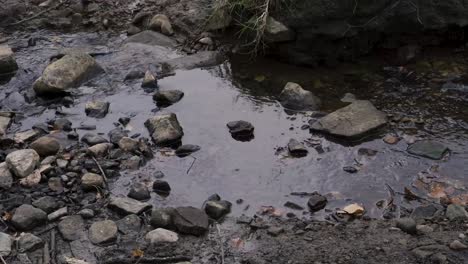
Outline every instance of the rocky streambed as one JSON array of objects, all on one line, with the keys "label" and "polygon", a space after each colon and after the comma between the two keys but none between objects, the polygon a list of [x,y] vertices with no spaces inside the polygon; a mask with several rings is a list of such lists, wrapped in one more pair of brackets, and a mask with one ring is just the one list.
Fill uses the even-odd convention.
[{"label": "rocky streambed", "polygon": [[364,58],[355,64],[341,63],[333,68],[302,68],[263,58],[251,59],[240,55],[224,53],[216,49],[217,37],[207,33],[189,48],[175,35],[167,16],[150,16],[151,29],[130,36],[113,32],[63,34],[46,30],[37,30],[32,33],[10,32],[0,45],[0,208],[1,212],[0,257],[6,263],[402,263],[465,263],[467,259],[467,191],[468,97],[465,89],[467,64],[461,49],[432,48],[406,66],[391,66],[376,57]]}]

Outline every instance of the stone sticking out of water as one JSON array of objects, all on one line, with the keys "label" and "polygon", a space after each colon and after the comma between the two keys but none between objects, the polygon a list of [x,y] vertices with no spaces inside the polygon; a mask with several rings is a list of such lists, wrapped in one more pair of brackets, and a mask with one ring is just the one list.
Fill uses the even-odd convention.
[{"label": "stone sticking out of water", "polygon": [[97,63],[94,58],[89,55],[81,53],[81,54],[76,53],[67,55],[47,66],[42,75],[34,84],[34,91],[39,95],[45,95],[62,94],[71,88],[74,88],[78,86],[102,72],[102,68]]},{"label": "stone sticking out of water", "polygon": [[104,118],[107,114],[109,110],[110,104],[109,102],[97,101],[90,101],[92,102],[88,102],[85,107],[85,112],[87,116],[95,118]]},{"label": "stone sticking out of water", "polygon": [[187,144],[185,145],[183,145],[176,149],[175,154],[179,157],[184,157],[188,156],[193,153],[198,151],[202,148],[201,147],[197,145]]},{"label": "stone sticking out of water", "polygon": [[291,156],[296,157],[303,157],[307,156],[308,152],[304,145],[295,139],[290,139],[290,140],[288,144],[288,149]]},{"label": "stone sticking out of water", "polygon": [[141,87],[144,88],[151,88],[153,89],[158,88],[158,84],[156,76],[151,73],[150,71],[146,71],[143,79]]},{"label": "stone sticking out of water", "polygon": [[438,160],[442,159],[444,156],[449,150],[446,146],[441,143],[435,141],[429,140],[424,140],[422,141],[418,141],[408,147],[407,151],[411,154],[424,157],[431,159]]},{"label": "stone sticking out of water", "polygon": [[14,74],[18,68],[18,66],[15,60],[13,51],[12,51],[10,47],[6,45],[0,45],[0,82],[3,78],[8,77],[14,75]]},{"label": "stone sticking out of water", "polygon": [[158,31],[164,34],[165,35],[170,36],[174,34],[174,32],[171,24],[169,19],[166,15],[160,14],[156,14],[158,15],[153,16],[149,24],[149,28],[153,30]]},{"label": "stone sticking out of water", "polygon": [[209,221],[208,216],[201,210],[197,208],[191,207],[180,207],[176,208],[174,216],[174,224],[178,231],[184,234],[189,234],[197,236],[203,235],[204,233],[208,231]]},{"label": "stone sticking out of water", "polygon": [[163,114],[155,116],[149,119],[145,123],[145,125],[149,131],[152,138],[156,145],[164,146],[165,145],[171,145],[179,142],[184,134],[183,130],[178,121],[177,116],[173,113],[169,113],[167,114]]},{"label": "stone sticking out of water", "polygon": [[308,204],[309,209],[313,212],[315,212],[321,210],[327,206],[328,201],[326,197],[317,193],[314,193],[309,199],[307,204]]},{"label": "stone sticking out of water", "polygon": [[241,120],[239,121],[233,121],[228,123],[227,126],[229,130],[229,131],[234,139],[240,141],[249,141],[253,139],[254,137],[254,133],[253,135],[254,130],[254,126],[250,123],[246,121]]},{"label": "stone sticking out of water", "polygon": [[110,209],[112,209],[123,215],[134,214],[138,215],[139,214],[151,208],[152,206],[151,204],[140,202],[134,199],[122,197],[113,197],[108,205]]},{"label": "stone sticking out of water", "polygon": [[223,200],[221,201],[207,201],[205,205],[205,211],[207,215],[216,220],[217,220],[230,213],[231,211],[232,204],[228,201]]},{"label": "stone sticking out of water", "polygon": [[166,91],[158,91],[153,95],[153,99],[156,103],[158,107],[167,107],[178,102],[183,98],[184,94],[182,91],[176,90],[170,90]]},{"label": "stone sticking out of water", "polygon": [[269,16],[268,17],[266,22],[265,35],[265,39],[269,42],[285,42],[289,41],[294,40],[295,36],[294,32],[282,23]]},{"label": "stone sticking out of water", "polygon": [[291,82],[286,84],[283,90],[279,96],[279,101],[285,108],[295,110],[301,111],[308,110],[318,110],[321,105],[321,100],[317,97],[311,92],[303,89],[299,84]]},{"label": "stone sticking out of water", "polygon": [[163,63],[163,67],[173,70],[177,69],[186,70],[216,66],[224,62],[226,58],[221,52],[217,51],[201,51],[197,53],[192,55],[191,55],[170,60]]},{"label": "stone sticking out of water", "polygon": [[376,129],[386,124],[387,120],[386,114],[378,110],[377,110],[371,102],[363,100],[358,100],[347,106],[329,114],[315,122],[311,126],[311,130],[321,132],[339,137],[352,138],[359,138]]}]

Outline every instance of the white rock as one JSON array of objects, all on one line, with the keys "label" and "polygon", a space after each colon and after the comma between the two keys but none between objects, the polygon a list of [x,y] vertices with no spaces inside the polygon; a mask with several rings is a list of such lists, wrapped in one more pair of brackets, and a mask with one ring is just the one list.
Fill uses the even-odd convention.
[{"label": "white rock", "polygon": [[29,176],[35,169],[39,163],[40,158],[36,151],[29,149],[22,150],[18,150],[11,153],[7,155],[6,159],[6,163],[7,163],[10,170],[18,177],[23,178]]},{"label": "white rock", "polygon": [[172,231],[161,228],[158,228],[146,234],[145,239],[148,243],[154,244],[159,243],[173,243],[178,241],[178,234]]}]

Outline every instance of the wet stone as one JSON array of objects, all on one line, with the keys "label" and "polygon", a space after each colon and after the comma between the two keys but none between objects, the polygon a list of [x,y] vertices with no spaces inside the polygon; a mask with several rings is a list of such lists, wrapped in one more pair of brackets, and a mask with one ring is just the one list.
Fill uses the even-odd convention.
[{"label": "wet stone", "polygon": [[10,189],[13,183],[13,176],[10,171],[6,162],[2,162],[4,163],[0,163],[0,189],[6,189],[4,190]]},{"label": "wet stone", "polygon": [[171,38],[164,35],[160,33],[148,30],[146,30],[129,37],[126,41],[126,43],[138,43],[155,46],[171,47],[175,47],[177,44],[177,42]]},{"label": "wet stone", "polygon": [[101,143],[92,146],[88,148],[88,152],[94,156],[95,157],[103,157],[107,155],[113,146],[111,143]]},{"label": "wet stone", "polygon": [[387,122],[386,114],[376,109],[373,104],[368,101],[362,100],[358,100],[347,106],[327,115],[315,122],[311,126],[311,130],[321,132],[335,136],[341,137],[352,138],[361,137],[370,132],[386,124]]},{"label": "wet stone", "polygon": [[343,167],[343,170],[346,172],[351,173],[353,174],[358,172],[358,169],[356,167],[352,166],[347,166]]},{"label": "wet stone", "polygon": [[150,192],[145,184],[136,182],[137,183],[132,184],[132,185],[128,194],[128,197],[138,200],[142,201],[146,201],[150,199],[151,197]]},{"label": "wet stone", "polygon": [[8,154],[6,158],[6,162],[10,170],[18,177],[23,178],[28,176],[32,173],[39,163],[40,158],[36,151],[29,149],[22,150],[18,150]]},{"label": "wet stone", "polygon": [[321,100],[317,97],[311,92],[303,89],[299,84],[291,82],[286,84],[283,90],[279,96],[279,101],[285,108],[295,110],[318,110],[321,105]]},{"label": "wet stone", "polygon": [[145,241],[151,244],[152,245],[159,243],[173,243],[178,241],[178,234],[172,231],[161,228],[158,228],[154,230],[149,232],[145,235]]},{"label": "wet stone", "polygon": [[163,62],[164,67],[171,69],[176,69],[189,70],[199,68],[216,66],[224,62],[226,58],[222,52],[218,51],[200,51],[195,54],[178,58]]},{"label": "wet stone", "polygon": [[163,180],[155,180],[153,183],[153,191],[157,193],[158,194],[163,195],[167,195],[170,193],[171,189],[171,188],[168,182]]},{"label": "wet stone", "polygon": [[176,208],[174,216],[174,224],[178,231],[184,234],[189,234],[197,236],[203,235],[204,233],[208,231],[208,224],[209,226],[208,216],[201,210],[197,208],[191,207],[180,207]]},{"label": "wet stone", "polygon": [[60,143],[55,139],[54,138],[45,136],[40,138],[36,140],[30,145],[31,149],[33,149],[42,157],[52,156],[56,154],[60,149]]},{"label": "wet stone", "polygon": [[15,60],[13,51],[12,50],[9,46],[5,45],[0,45],[0,80],[4,77],[9,76],[14,74],[18,68],[18,66]]},{"label": "wet stone", "polygon": [[50,190],[56,192],[60,193],[63,192],[64,189],[61,178],[57,177],[50,177],[48,181],[48,186]]},{"label": "wet stone", "polygon": [[288,144],[288,149],[291,156],[296,157],[303,157],[307,156],[308,152],[304,145],[295,139],[290,139],[290,140]]},{"label": "wet stone", "polygon": [[43,247],[44,241],[40,238],[30,233],[22,233],[18,240],[18,249],[20,253],[28,252],[29,251],[33,251]]},{"label": "wet stone", "polygon": [[129,152],[133,152],[137,150],[138,150],[139,145],[138,147],[139,142],[138,141],[128,137],[123,137],[118,143],[119,147],[123,150]]},{"label": "wet stone", "polygon": [[58,229],[64,239],[68,241],[79,240],[84,231],[84,221],[81,215],[73,215],[65,218],[60,221],[58,225]]},{"label": "wet stone", "polygon": [[254,126],[250,123],[249,122],[240,120],[241,121],[233,121],[228,123],[227,126],[233,138],[240,141],[250,141],[254,136],[253,134],[254,130]]},{"label": "wet stone", "polygon": [[48,221],[51,222],[61,218],[62,217],[67,215],[68,213],[68,209],[67,207],[63,207],[53,212],[48,215]]},{"label": "wet stone", "polygon": [[158,15],[153,16],[149,23],[149,28],[153,30],[158,31],[164,34],[165,35],[169,36],[174,34],[170,21],[166,15],[160,14],[156,14]]},{"label": "wet stone", "polygon": [[143,79],[141,87],[144,88],[149,88],[154,89],[158,88],[158,83],[156,78],[150,71],[146,71]]},{"label": "wet stone", "polygon": [[152,206],[151,204],[140,202],[134,199],[122,197],[113,197],[108,205],[110,209],[114,210],[121,214],[126,215],[131,214],[135,214],[137,215],[151,208]]},{"label": "wet stone", "polygon": [[124,80],[126,81],[128,80],[132,80],[144,78],[145,74],[145,72],[137,70],[132,70],[134,71],[131,71],[126,75]]},{"label": "wet stone", "polygon": [[42,210],[47,213],[51,213],[58,209],[60,205],[54,197],[48,196],[44,196],[32,202],[32,204],[33,206]]},{"label": "wet stone", "polygon": [[82,216],[85,219],[90,219],[94,217],[95,215],[94,211],[91,209],[84,209],[80,210],[77,214]]},{"label": "wet stone", "polygon": [[450,249],[458,251],[463,250],[467,250],[468,248],[468,246],[464,244],[458,240],[454,240],[454,241],[450,243],[449,248],[450,246]]},{"label": "wet stone", "polygon": [[60,119],[56,119],[53,123],[53,128],[54,130],[71,131],[72,129],[72,122],[65,118],[58,118]]},{"label": "wet stone", "polygon": [[81,141],[86,144],[90,146],[92,146],[103,143],[107,143],[108,141],[108,140],[101,136],[91,133],[87,133],[82,137]]},{"label": "wet stone", "polygon": [[156,103],[158,107],[167,107],[178,102],[183,98],[184,94],[182,91],[176,90],[170,90],[166,91],[158,91],[153,95],[153,99]]},{"label": "wet stone", "polygon": [[115,222],[110,220],[106,220],[104,221],[96,222],[92,224],[89,230],[89,238],[92,243],[97,245],[102,244],[114,242],[117,240],[118,230],[118,228]]},{"label": "wet stone", "polygon": [[175,154],[179,157],[184,157],[188,156],[193,153],[198,151],[202,148],[201,147],[197,145],[188,144],[180,146],[176,149]]},{"label": "wet stone", "polygon": [[327,206],[328,201],[326,197],[317,193],[314,193],[309,199],[307,204],[308,204],[309,209],[313,212],[315,212],[321,210]]},{"label": "wet stone", "polygon": [[141,220],[137,215],[131,214],[117,221],[116,223],[118,227],[119,231],[125,234],[137,233],[140,231],[142,224],[141,225]]},{"label": "wet stone", "polygon": [[183,130],[178,121],[177,116],[173,113],[164,114],[158,115],[149,119],[145,123],[145,125],[149,131],[152,138],[154,142],[158,145],[170,145],[179,142],[184,134]]},{"label": "wet stone", "polygon": [[446,210],[446,216],[449,220],[453,221],[454,220],[467,220],[468,218],[468,213],[464,207],[460,205],[458,205],[452,204],[448,206]]},{"label": "wet stone", "polygon": [[427,205],[416,207],[413,211],[411,215],[411,218],[416,219],[431,219],[439,210],[443,210],[443,207],[439,205],[435,205],[431,204],[429,205]]},{"label": "wet stone", "polygon": [[216,220],[217,220],[230,213],[232,205],[233,204],[228,201],[223,200],[221,201],[207,201],[205,205],[205,211],[207,215]]},{"label": "wet stone", "polygon": [[424,141],[419,141],[409,146],[407,151],[411,154],[424,157],[431,159],[438,160],[442,159],[444,156],[449,150],[446,146],[441,143],[435,141],[429,140],[422,140]]},{"label": "wet stone", "polygon": [[341,102],[350,103],[351,103],[357,100],[355,95],[351,93],[346,93],[340,100]]},{"label": "wet stone", "polygon": [[81,185],[83,189],[89,191],[96,190],[104,185],[104,178],[100,175],[93,173],[87,173],[83,175],[81,179]]},{"label": "wet stone", "polygon": [[128,133],[120,128],[116,128],[110,131],[109,131],[108,135],[111,143],[118,145],[119,142],[122,138],[127,137],[128,137]]},{"label": "wet stone", "polygon": [[401,218],[396,220],[396,227],[409,234],[416,234],[417,232],[416,223],[414,219],[410,218]]},{"label": "wet stone", "polygon": [[294,40],[295,36],[294,32],[282,23],[276,20],[270,16],[269,15],[266,22],[265,31],[265,38],[267,42],[285,42]]},{"label": "wet stone", "polygon": [[92,56],[85,54],[68,54],[47,66],[42,75],[34,84],[34,90],[39,95],[62,94],[72,88],[78,87],[80,85],[84,82],[98,75],[102,70]]},{"label": "wet stone", "polygon": [[283,205],[286,207],[296,210],[304,210],[305,208],[295,203],[288,201]]},{"label": "wet stone", "polygon": [[153,227],[157,228],[161,227],[163,228],[167,228],[172,226],[173,217],[174,213],[174,209],[172,208],[158,208],[152,210],[150,222]]},{"label": "wet stone", "polygon": [[118,120],[118,122],[124,126],[126,126],[130,123],[131,119],[130,117],[120,117]]},{"label": "wet stone", "polygon": [[0,232],[0,256],[5,257],[10,255],[12,249],[13,241],[10,235]]},{"label": "wet stone", "polygon": [[95,118],[103,118],[106,116],[109,111],[110,104],[109,102],[97,101],[91,101],[93,102],[88,102],[85,107],[85,112],[87,116]]},{"label": "wet stone", "polygon": [[383,139],[383,140],[385,143],[393,145],[398,143],[400,140],[397,136],[391,135],[386,135]]},{"label": "wet stone", "polygon": [[45,223],[47,219],[47,214],[43,210],[39,209],[27,204],[24,204],[16,209],[11,220],[12,224],[19,230],[30,230]]}]

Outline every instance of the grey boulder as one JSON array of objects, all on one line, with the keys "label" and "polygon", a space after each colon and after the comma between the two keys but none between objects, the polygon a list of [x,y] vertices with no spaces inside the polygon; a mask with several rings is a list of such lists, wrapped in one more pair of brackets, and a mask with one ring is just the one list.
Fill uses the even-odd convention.
[{"label": "grey boulder", "polygon": [[150,204],[141,202],[134,199],[123,197],[113,197],[108,205],[110,209],[112,209],[123,215],[134,214],[138,215],[139,214],[151,208],[153,206]]},{"label": "grey boulder", "polygon": [[34,150],[42,157],[52,156],[56,154],[60,149],[60,144],[57,139],[47,136],[45,136],[38,139],[31,143],[30,147]]},{"label": "grey boulder", "polygon": [[35,150],[31,149],[26,149],[22,150],[18,150],[11,153],[6,156],[6,162],[10,170],[18,177],[23,178],[28,176],[35,170],[39,163],[40,157]]},{"label": "grey boulder", "polygon": [[303,157],[307,156],[308,152],[309,151],[305,148],[304,144],[301,143],[295,139],[290,139],[289,143],[288,144],[288,149],[291,156],[296,157]]},{"label": "grey boulder", "polygon": [[146,126],[153,140],[156,144],[161,146],[174,144],[180,141],[184,134],[183,130],[178,121],[177,116],[173,113],[169,113],[167,114],[163,114],[155,116],[149,119],[145,122],[145,126]]},{"label": "grey boulder", "polygon": [[44,71],[41,77],[34,82],[34,90],[38,95],[61,94],[72,88],[78,87],[83,83],[99,74],[103,70],[91,56],[83,53],[75,53],[66,55],[60,59],[50,64]]},{"label": "grey boulder", "polygon": [[357,100],[351,104],[327,115],[318,120],[311,125],[311,130],[328,134],[339,137],[352,138],[358,138],[386,124],[387,120],[386,114],[376,109],[374,105],[371,102],[363,100]]},{"label": "grey boulder", "polygon": [[279,101],[285,108],[295,110],[301,111],[308,110],[318,110],[321,105],[321,100],[317,97],[311,92],[303,89],[299,84],[291,82],[286,84],[283,90],[279,96]]},{"label": "grey boulder", "polygon": [[178,102],[183,98],[184,94],[182,91],[176,90],[169,90],[167,91],[158,91],[153,95],[153,99],[156,103],[158,107],[165,107],[169,106]]},{"label": "grey boulder", "polygon": [[116,241],[118,233],[118,228],[115,222],[110,220],[106,220],[104,221],[96,222],[92,224],[89,230],[89,238],[92,243],[97,245],[106,243],[110,243]]},{"label": "grey boulder", "polygon": [[110,104],[109,102],[97,101],[90,101],[92,102],[88,102],[85,106],[85,112],[87,116],[97,118],[104,118],[107,114],[109,110]]},{"label": "grey boulder", "polygon": [[180,207],[175,209],[174,217],[173,222],[175,226],[180,233],[193,235],[198,236],[202,235],[208,231],[209,220],[207,214],[203,211],[197,208],[191,207]]},{"label": "grey boulder", "polygon": [[11,220],[12,224],[19,230],[30,230],[36,227],[45,223],[47,219],[47,214],[43,210],[39,209],[27,204],[23,204],[16,209]]}]

